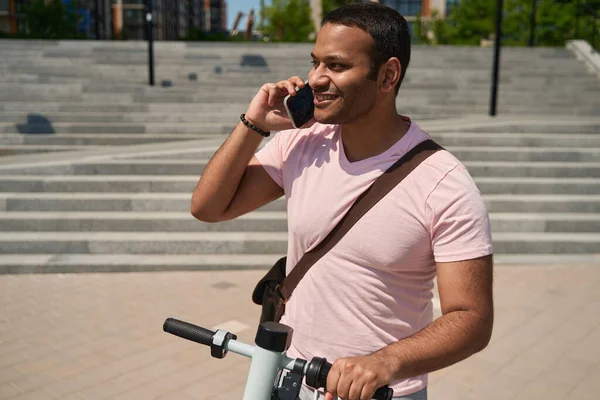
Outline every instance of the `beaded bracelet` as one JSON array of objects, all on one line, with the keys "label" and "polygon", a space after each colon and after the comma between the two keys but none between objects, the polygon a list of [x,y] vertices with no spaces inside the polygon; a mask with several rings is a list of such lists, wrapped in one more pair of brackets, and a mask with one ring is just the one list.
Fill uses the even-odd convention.
[{"label": "beaded bracelet", "polygon": [[245,119],[245,114],[241,114],[240,117],[240,118],[244,125],[255,131],[264,137],[268,137],[270,136],[270,132],[267,132],[257,127]]}]

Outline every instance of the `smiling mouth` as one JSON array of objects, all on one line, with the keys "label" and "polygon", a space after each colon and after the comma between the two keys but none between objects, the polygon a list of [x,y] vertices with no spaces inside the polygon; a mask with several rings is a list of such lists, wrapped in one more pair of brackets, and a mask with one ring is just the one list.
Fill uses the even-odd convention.
[{"label": "smiling mouth", "polygon": [[318,101],[324,101],[333,100],[337,98],[339,96],[335,95],[322,95],[316,94],[315,97],[316,97]]}]

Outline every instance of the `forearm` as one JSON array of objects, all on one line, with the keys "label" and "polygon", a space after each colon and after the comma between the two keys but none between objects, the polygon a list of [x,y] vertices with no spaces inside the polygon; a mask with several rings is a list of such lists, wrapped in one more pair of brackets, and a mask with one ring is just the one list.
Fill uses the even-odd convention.
[{"label": "forearm", "polygon": [[391,363],[396,372],[395,379],[403,379],[429,373],[449,366],[456,363],[485,348],[490,340],[493,320],[493,316],[484,317],[477,313],[468,311],[453,311],[444,315],[419,332],[386,347],[377,352],[383,362]]},{"label": "forearm", "polygon": [[240,122],[210,160],[204,169],[192,196],[191,209],[192,214],[201,220],[216,220],[227,208],[233,199],[247,166],[262,140],[261,136]]}]

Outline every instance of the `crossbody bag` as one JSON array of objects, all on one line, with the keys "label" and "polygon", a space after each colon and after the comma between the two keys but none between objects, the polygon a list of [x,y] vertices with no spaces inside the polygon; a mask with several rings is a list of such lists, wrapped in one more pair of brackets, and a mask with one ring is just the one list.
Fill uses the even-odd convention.
[{"label": "crossbody bag", "polygon": [[316,247],[305,253],[286,277],[286,257],[281,257],[257,284],[252,294],[252,299],[255,304],[262,306],[260,322],[273,321],[278,322],[285,311],[285,305],[292,293],[303,277],[313,265],[341,240],[354,224],[416,168],[423,161],[436,152],[444,149],[432,140],[425,140],[413,148],[390,167],[367,188],[357,199],[344,216],[333,229]]}]

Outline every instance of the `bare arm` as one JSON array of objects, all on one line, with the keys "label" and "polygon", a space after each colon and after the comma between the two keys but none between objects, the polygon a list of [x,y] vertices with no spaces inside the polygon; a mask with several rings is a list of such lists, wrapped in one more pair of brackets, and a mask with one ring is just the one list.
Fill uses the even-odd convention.
[{"label": "bare arm", "polygon": [[[260,135],[240,122],[220,148],[213,156],[205,168],[192,195],[190,212],[197,219],[208,222],[214,222],[232,219],[253,210],[278,198],[283,195],[283,191],[264,169],[254,155],[262,139]],[[295,86],[304,87],[304,81],[297,76],[275,84],[264,84],[252,101],[246,113],[246,119],[266,131],[289,129],[293,126],[284,112],[282,100],[289,93],[295,96]]]},{"label": "bare arm", "polygon": [[438,278],[438,286],[442,311],[442,316],[421,331],[410,337],[399,341],[379,351],[383,359],[396,360],[396,370],[395,379],[401,379],[427,373],[447,367],[464,359],[484,349],[490,341],[493,324],[493,299],[492,294],[493,272],[493,261],[491,256],[466,261],[437,264]]},{"label": "bare arm", "polygon": [[464,359],[486,347],[491,337],[493,322],[493,301],[492,297],[493,261],[491,256],[459,262],[437,264],[439,292],[443,315],[418,333],[394,343],[368,356],[342,358],[335,361],[328,377],[326,400],[332,400],[336,395],[344,399],[370,399],[377,388],[390,383],[395,380],[417,376],[447,367]]},{"label": "bare arm", "polygon": [[205,168],[192,195],[191,212],[196,218],[208,222],[214,222],[231,219],[246,213],[280,197],[283,193],[282,188],[278,186],[259,163],[254,154],[262,139],[260,135],[248,128],[240,122],[227,139],[211,159]]}]

